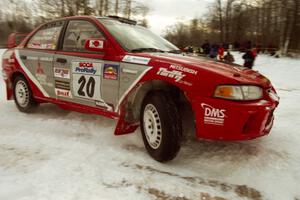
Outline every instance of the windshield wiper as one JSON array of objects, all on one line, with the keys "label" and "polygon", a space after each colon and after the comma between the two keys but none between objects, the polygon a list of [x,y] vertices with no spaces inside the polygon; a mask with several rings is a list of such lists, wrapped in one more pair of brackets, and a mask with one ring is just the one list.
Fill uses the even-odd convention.
[{"label": "windshield wiper", "polygon": [[135,52],[160,52],[164,53],[165,51],[159,49],[153,48],[135,48],[137,49],[133,49],[129,52],[137,53]]}]

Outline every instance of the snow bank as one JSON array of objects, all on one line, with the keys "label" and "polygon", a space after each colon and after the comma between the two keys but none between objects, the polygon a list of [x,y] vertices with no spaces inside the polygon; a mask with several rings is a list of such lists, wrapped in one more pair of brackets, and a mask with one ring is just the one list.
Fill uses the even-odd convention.
[{"label": "snow bank", "polygon": [[[280,200],[300,198],[300,136],[299,132],[300,128],[300,82],[297,77],[300,73],[300,60],[296,60],[287,58],[277,59],[266,56],[258,56],[255,68],[270,78],[278,89],[281,100],[280,106],[276,113],[276,119],[274,129],[269,136],[252,141],[231,143],[223,142],[216,142],[190,141],[185,144],[177,159],[169,163],[161,164],[154,161],[148,156],[143,146],[139,131],[131,135],[117,137],[113,136],[115,121],[99,116],[83,114],[61,110],[54,105],[47,104],[40,106],[38,112],[29,115],[18,112],[13,102],[5,100],[5,89],[3,81],[0,77],[0,199],[18,200],[45,199],[65,200],[72,199],[173,199],[182,197],[182,199],[214,199],[211,197],[222,197],[226,199],[265,199]],[[235,53],[237,62],[241,62],[240,55]]]}]

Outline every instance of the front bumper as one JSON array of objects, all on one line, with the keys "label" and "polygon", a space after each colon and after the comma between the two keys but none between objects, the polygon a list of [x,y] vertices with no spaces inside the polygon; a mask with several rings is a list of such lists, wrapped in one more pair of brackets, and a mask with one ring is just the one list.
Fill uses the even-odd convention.
[{"label": "front bumper", "polygon": [[274,116],[273,114],[275,109],[278,105],[279,101],[270,98],[253,102],[241,102],[212,98],[202,98],[192,102],[192,106],[195,114],[197,137],[200,139],[233,141],[254,139],[269,134],[272,128],[274,120]]}]

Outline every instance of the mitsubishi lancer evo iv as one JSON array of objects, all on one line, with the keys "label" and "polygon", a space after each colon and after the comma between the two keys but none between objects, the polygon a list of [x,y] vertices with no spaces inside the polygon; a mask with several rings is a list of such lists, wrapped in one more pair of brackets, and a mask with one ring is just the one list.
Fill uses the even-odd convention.
[{"label": "mitsubishi lancer evo iv", "polygon": [[194,122],[197,139],[233,141],[242,140],[249,140],[267,135],[272,128],[274,119],[273,113],[279,103],[279,97],[269,80],[258,72],[235,65],[231,65],[200,57],[193,57],[185,55],[174,45],[143,27],[137,25],[135,21],[117,17],[103,17],[77,16],[60,19],[41,25],[32,32],[18,45],[14,43],[14,37],[10,37],[10,48],[3,54],[3,76],[6,82],[7,100],[14,99],[17,108],[22,112],[29,113],[34,111],[40,103],[53,103],[64,109],[86,113],[103,115],[118,120],[115,131],[115,135],[122,135],[132,133],[140,126],[144,144],[149,154],[156,160],[162,162],[172,160],[178,154],[183,138],[183,115],[180,108],[184,105],[190,108],[192,112],[190,121]]}]

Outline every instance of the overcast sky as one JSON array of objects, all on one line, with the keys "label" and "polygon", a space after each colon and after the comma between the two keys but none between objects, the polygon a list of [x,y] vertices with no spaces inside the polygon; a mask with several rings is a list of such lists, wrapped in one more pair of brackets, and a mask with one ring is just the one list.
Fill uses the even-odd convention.
[{"label": "overcast sky", "polygon": [[158,34],[162,34],[166,27],[175,23],[179,20],[185,21],[191,19],[195,17],[201,17],[207,10],[209,3],[214,0],[148,0],[148,5],[151,7],[151,11],[148,17],[147,16],[151,30]]}]

